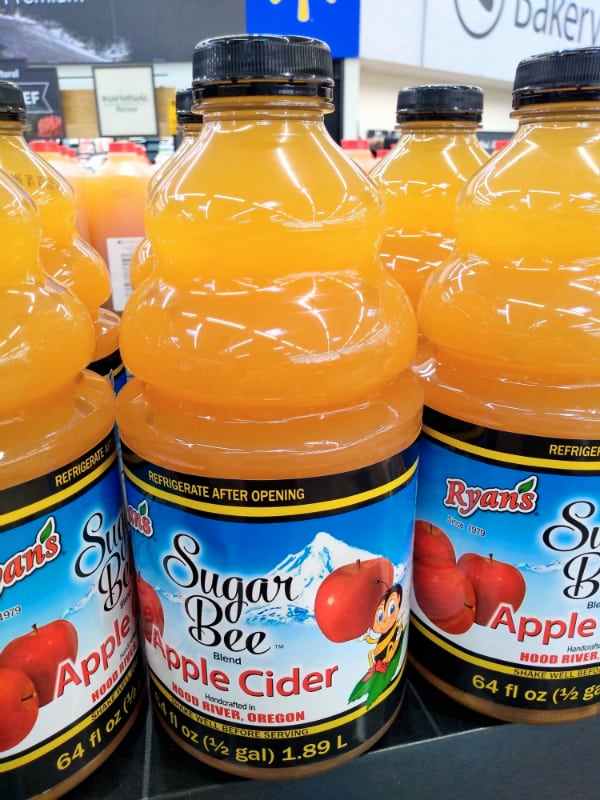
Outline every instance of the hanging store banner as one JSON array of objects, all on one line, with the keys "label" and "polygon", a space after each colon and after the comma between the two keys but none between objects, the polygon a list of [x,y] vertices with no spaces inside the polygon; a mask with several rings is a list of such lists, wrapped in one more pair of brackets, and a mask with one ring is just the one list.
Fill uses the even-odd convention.
[{"label": "hanging store banner", "polygon": [[268,33],[311,36],[325,41],[331,49],[334,58],[356,58],[359,54],[360,0],[246,0],[247,33]]},{"label": "hanging store banner", "polygon": [[195,44],[201,39],[222,34],[245,32],[245,0],[176,0],[172,3],[164,0],[32,0],[0,0],[0,52],[4,58],[26,60],[31,63],[48,64],[183,61],[191,61]]},{"label": "hanging store banner", "polygon": [[31,67],[23,60],[0,60],[0,80],[7,80],[16,84],[22,91],[27,109],[29,129],[26,133],[27,139],[52,138],[60,138],[64,136],[64,127],[60,94],[56,67]]}]

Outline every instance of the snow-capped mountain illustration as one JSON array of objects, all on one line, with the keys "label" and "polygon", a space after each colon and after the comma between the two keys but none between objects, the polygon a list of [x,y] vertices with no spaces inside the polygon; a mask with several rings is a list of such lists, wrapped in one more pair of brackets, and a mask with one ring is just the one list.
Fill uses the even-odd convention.
[{"label": "snow-capped mountain illustration", "polygon": [[[318,588],[325,577],[339,567],[356,561],[376,558],[379,554],[351,546],[322,530],[299,552],[288,555],[264,577],[293,577],[292,590],[296,596],[294,602],[287,605],[277,604],[254,606],[246,612],[245,621],[250,624],[261,624],[314,623],[314,608],[315,598]],[[395,565],[395,580],[400,581],[405,571],[405,565]]]},{"label": "snow-capped mountain illustration", "polygon": [[563,562],[559,560],[556,560],[548,564],[535,565],[524,562],[517,564],[517,568],[525,572],[542,573],[548,573],[562,570]]},{"label": "snow-capped mountain illustration", "polygon": [[62,618],[67,620],[71,615],[75,614],[87,605],[97,593],[97,588],[95,584],[92,584],[84,596],[77,601],[74,605],[70,607],[63,613]]}]

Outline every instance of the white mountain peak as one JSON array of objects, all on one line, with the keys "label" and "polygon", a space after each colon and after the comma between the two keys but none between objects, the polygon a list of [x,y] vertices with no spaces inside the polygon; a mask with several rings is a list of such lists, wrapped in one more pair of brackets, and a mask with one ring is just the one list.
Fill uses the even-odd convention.
[{"label": "white mountain peak", "polygon": [[303,622],[314,621],[314,603],[318,588],[326,576],[341,566],[361,560],[376,558],[377,554],[352,546],[324,531],[320,531],[314,537],[301,551],[287,555],[265,576],[286,575],[293,577],[293,589],[296,596],[293,606],[285,607],[266,605],[249,609],[245,619],[250,623],[275,624],[285,622],[299,621]]}]

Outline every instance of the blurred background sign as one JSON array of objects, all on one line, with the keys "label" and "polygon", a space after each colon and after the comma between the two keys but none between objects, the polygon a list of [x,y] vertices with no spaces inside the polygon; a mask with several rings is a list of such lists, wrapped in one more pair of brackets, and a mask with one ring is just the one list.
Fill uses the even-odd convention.
[{"label": "blurred background sign", "polygon": [[331,47],[333,58],[357,58],[359,53],[360,0],[246,0],[246,27],[248,33],[267,33],[311,36],[325,41]]}]

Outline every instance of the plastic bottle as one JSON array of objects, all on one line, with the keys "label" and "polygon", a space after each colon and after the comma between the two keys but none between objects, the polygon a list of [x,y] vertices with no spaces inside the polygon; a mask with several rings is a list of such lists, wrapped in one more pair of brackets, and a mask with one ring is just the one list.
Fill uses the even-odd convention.
[{"label": "plastic bottle", "polygon": [[[176,91],[176,107],[177,125],[182,137],[178,148],[154,173],[150,181],[148,189],[148,195],[149,201],[155,189],[167,178],[172,169],[176,168],[179,162],[187,156],[188,151],[194,144],[202,129],[202,118],[201,114],[193,112],[192,88]],[[155,261],[153,249],[148,239],[145,236],[132,253],[130,261],[130,283],[133,290],[154,268]]]},{"label": "plastic bottle", "polygon": [[373,166],[375,162],[368,140],[364,139],[342,139],[340,143],[342,148],[351,159],[365,170],[365,172],[369,172]]},{"label": "plastic bottle", "polygon": [[521,61],[516,71],[512,102],[519,129],[511,140],[467,184],[459,200],[456,247],[451,257],[423,289],[419,313],[420,327],[432,347],[433,357],[420,367],[426,401],[420,468],[414,562],[414,625],[411,629],[412,656],[419,669],[441,690],[473,709],[512,722],[560,722],[599,713],[597,658],[600,598],[597,568],[600,456],[600,353],[598,339],[600,260],[600,196],[596,165],[600,152],[600,48],[548,53]]},{"label": "plastic bottle", "polygon": [[[59,172],[65,177],[75,192],[77,203],[76,225],[79,235],[87,241],[89,237],[87,218],[88,217],[82,183],[84,174],[75,154],[71,149],[52,140],[34,140],[29,142],[30,148],[46,160]],[[71,153],[75,156],[73,159]]]},{"label": "plastic bottle", "polygon": [[385,232],[381,247],[381,256],[384,264],[403,286],[416,310],[422,289],[429,275],[450,253],[454,244],[456,203],[458,194],[465,183],[488,158],[475,133],[482,119],[483,93],[478,87],[458,85],[423,85],[402,89],[397,96],[397,120],[400,136],[397,144],[384,159],[378,161],[370,174],[382,191],[386,204]]},{"label": "plastic bottle", "polygon": [[[402,699],[416,464],[415,443],[420,427],[422,397],[410,366],[416,350],[416,319],[405,293],[379,263],[378,246],[383,215],[382,198],[362,170],[349,160],[325,130],[323,115],[332,108],[332,63],[328,47],[321,41],[292,36],[235,36],[202,41],[194,52],[194,91],[204,117],[204,131],[170,178],[178,193],[156,190],[146,216],[147,230],[158,259],[155,271],[132,295],[122,317],[125,362],[136,377],[118,396],[118,421],[123,442],[127,498],[146,629],[146,651],[160,721],[183,750],[212,765],[243,776],[274,778],[309,774],[335,766],[368,748],[391,723]],[[182,723],[193,733],[182,737]]]},{"label": "plastic bottle", "polygon": [[91,242],[104,258],[109,266],[112,288],[112,306],[117,311],[121,311],[130,292],[129,276],[130,272],[129,266],[131,254],[144,236],[144,211],[151,172],[139,157],[132,142],[111,142],[104,162],[96,173],[87,177],[85,183],[88,207]]},{"label": "plastic bottle", "polygon": [[119,317],[101,306],[110,298],[110,282],[107,267],[98,252],[78,234],[75,225],[77,210],[75,193],[67,180],[47,161],[30,148],[23,135],[26,118],[26,108],[21,90],[12,82],[0,81],[0,166],[30,194],[40,213],[42,228],[40,255],[43,267],[48,275],[74,292],[85,305],[93,319],[96,332],[96,349],[90,368],[108,378],[117,390],[126,378],[119,351]]},{"label": "plastic bottle", "polygon": [[0,627],[0,753],[3,798],[59,798],[103,763],[130,729],[140,707],[144,684],[133,604],[134,579],[115,447],[113,391],[103,377],[83,369],[95,351],[94,329],[86,309],[76,297],[46,276],[39,261],[40,221],[31,197],[0,171],[0,234],[4,242],[0,277],[0,589],[2,596],[2,623]]}]

